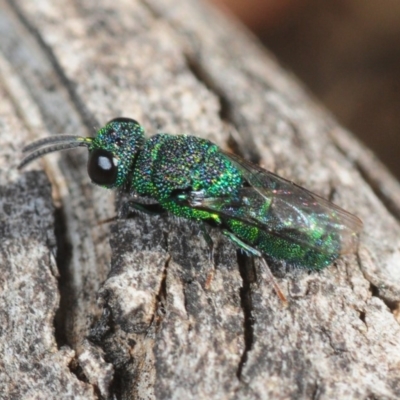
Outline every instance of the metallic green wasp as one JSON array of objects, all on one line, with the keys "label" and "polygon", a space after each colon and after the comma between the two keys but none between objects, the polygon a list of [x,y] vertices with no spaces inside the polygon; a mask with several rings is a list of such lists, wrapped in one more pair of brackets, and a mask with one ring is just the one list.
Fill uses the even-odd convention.
[{"label": "metallic green wasp", "polygon": [[[133,194],[129,206],[137,210],[151,213],[164,211],[198,222],[208,243],[213,244],[203,225],[208,224],[218,228],[241,249],[263,260],[263,255],[313,270],[320,270],[330,264],[342,254],[353,252],[357,245],[357,236],[362,228],[362,222],[358,218],[319,196],[299,186],[234,155],[226,153],[210,141],[193,136],[161,134],[146,139],[142,126],[134,120],[126,118],[116,118],[99,130],[94,138],[66,135],[54,136],[37,141],[25,147],[24,152],[30,152],[21,163],[20,168],[35,159],[51,152],[84,146],[89,150],[88,173],[93,182],[107,188],[119,188]],[[156,202],[157,206],[140,203],[138,198],[148,198]]]}]

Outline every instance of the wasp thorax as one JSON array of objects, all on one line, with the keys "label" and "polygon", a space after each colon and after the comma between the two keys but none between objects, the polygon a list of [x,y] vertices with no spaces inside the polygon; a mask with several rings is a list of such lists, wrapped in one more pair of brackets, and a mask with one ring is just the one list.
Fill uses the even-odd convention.
[{"label": "wasp thorax", "polygon": [[110,188],[115,187],[119,187],[125,184],[134,167],[135,162],[137,155],[144,143],[144,130],[138,122],[132,119],[124,118],[116,118],[107,123],[105,126],[98,131],[89,148],[88,174],[93,182],[102,186]]}]

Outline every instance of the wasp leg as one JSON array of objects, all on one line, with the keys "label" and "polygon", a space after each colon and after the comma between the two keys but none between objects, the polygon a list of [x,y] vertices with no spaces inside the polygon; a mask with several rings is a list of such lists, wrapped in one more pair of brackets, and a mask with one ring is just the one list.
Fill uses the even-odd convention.
[{"label": "wasp leg", "polygon": [[200,226],[200,230],[206,242],[209,247],[209,260],[212,267],[207,275],[206,281],[205,284],[205,289],[207,290],[209,289],[214,277],[215,272],[214,255],[214,245],[213,241],[211,237],[207,231],[204,221],[200,221],[199,226]]},{"label": "wasp leg", "polygon": [[205,222],[200,221],[199,224],[200,230],[206,242],[209,247],[209,259],[211,263],[213,263],[214,257],[214,245],[213,241],[211,237],[207,231],[206,227],[204,223]]},{"label": "wasp leg", "polygon": [[259,258],[268,276],[269,281],[271,282],[276,293],[282,302],[283,302],[286,306],[288,302],[285,295],[284,295],[274,277],[268,265],[261,252],[245,243],[231,232],[225,229],[221,232],[230,239],[234,243],[239,247],[247,252],[252,255]]},{"label": "wasp leg", "polygon": [[256,257],[262,258],[262,253],[256,249],[250,246],[245,243],[231,232],[223,228],[222,233],[229,238],[229,239],[243,250],[244,250],[248,253]]},{"label": "wasp leg", "polygon": [[161,207],[158,203],[150,204],[144,204],[132,201],[128,201],[123,204],[121,208],[120,215],[124,218],[128,219],[133,217],[137,212],[146,214],[151,215],[159,215],[167,211]]},{"label": "wasp leg", "polygon": [[132,201],[128,201],[123,204],[120,211],[118,216],[115,216],[99,221],[98,225],[100,225],[116,221],[120,218],[125,219],[129,219],[134,217],[137,212],[146,214],[151,215],[159,215],[166,212],[158,203],[148,205],[139,203]]}]

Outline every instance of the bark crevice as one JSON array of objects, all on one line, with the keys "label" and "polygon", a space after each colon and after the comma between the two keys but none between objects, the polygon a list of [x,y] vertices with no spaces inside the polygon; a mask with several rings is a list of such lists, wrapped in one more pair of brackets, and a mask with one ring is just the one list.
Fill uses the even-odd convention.
[{"label": "bark crevice", "polygon": [[242,378],[242,370],[244,365],[248,359],[248,353],[252,350],[254,342],[254,328],[253,326],[255,322],[253,312],[252,285],[256,280],[255,273],[254,260],[252,257],[245,254],[239,249],[237,253],[238,264],[240,275],[242,279],[242,286],[240,290],[241,307],[243,312],[243,326],[244,342],[245,346],[237,370],[237,376],[240,381]]}]

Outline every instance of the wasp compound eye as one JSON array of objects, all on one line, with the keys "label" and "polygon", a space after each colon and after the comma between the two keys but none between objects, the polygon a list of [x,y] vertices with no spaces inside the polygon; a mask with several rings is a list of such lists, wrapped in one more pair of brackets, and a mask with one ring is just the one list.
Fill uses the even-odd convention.
[{"label": "wasp compound eye", "polygon": [[96,149],[91,151],[89,158],[88,165],[88,172],[89,176],[93,182],[99,185],[106,186],[112,186],[116,183],[118,171],[118,168],[116,164],[116,160],[112,153],[105,150],[100,149]]}]

